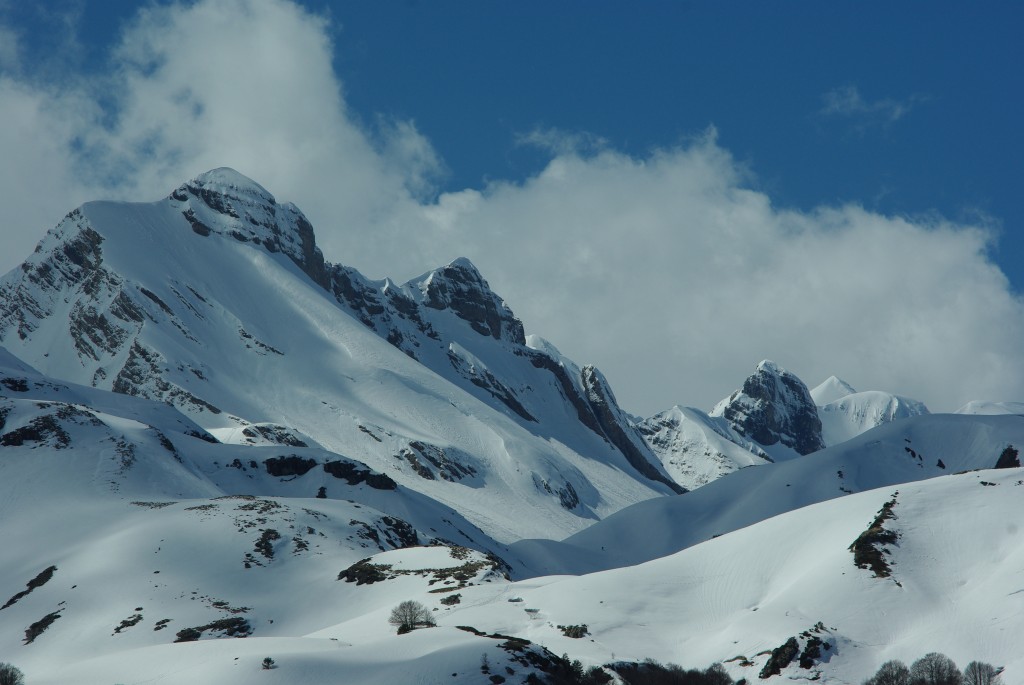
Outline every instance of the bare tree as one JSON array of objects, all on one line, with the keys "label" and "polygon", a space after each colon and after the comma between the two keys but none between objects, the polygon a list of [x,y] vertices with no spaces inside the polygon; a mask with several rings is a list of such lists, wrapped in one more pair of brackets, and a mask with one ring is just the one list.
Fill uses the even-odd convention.
[{"label": "bare tree", "polygon": [[963,681],[964,685],[999,685],[1002,681],[999,671],[990,664],[976,661],[971,661],[964,670],[964,677]]},{"label": "bare tree", "polygon": [[911,685],[962,685],[963,677],[956,665],[950,658],[943,654],[932,652],[914,662],[911,668]]},{"label": "bare tree", "polygon": [[911,681],[911,673],[907,666],[900,660],[891,660],[884,663],[872,677],[864,682],[864,685],[910,685]]},{"label": "bare tree", "polygon": [[24,685],[24,676],[20,669],[8,663],[0,663],[0,685]]},{"label": "bare tree", "polygon": [[408,632],[418,627],[428,627],[436,624],[428,608],[421,603],[411,600],[407,600],[394,607],[389,618],[389,623],[398,627],[398,633]]}]

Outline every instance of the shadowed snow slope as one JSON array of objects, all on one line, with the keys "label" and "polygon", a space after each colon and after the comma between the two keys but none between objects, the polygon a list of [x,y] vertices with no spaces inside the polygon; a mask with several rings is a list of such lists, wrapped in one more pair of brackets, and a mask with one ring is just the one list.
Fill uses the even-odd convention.
[{"label": "shadowed snow slope", "polygon": [[1024,418],[1012,416],[925,415],[885,424],[844,443],[803,458],[737,471],[685,495],[638,503],[564,540],[571,549],[582,548],[588,554],[575,559],[570,552],[553,550],[553,543],[520,542],[514,546],[520,554],[532,555],[551,572],[558,572],[551,559],[572,559],[568,572],[629,565],[651,560],[788,511],[855,492],[919,480],[970,469],[994,468],[1005,448],[1024,444]]}]

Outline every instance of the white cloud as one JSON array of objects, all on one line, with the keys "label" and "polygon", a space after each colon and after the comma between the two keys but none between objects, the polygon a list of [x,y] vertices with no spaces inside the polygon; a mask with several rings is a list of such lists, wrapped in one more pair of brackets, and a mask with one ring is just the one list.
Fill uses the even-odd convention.
[{"label": "white cloud", "polygon": [[[348,112],[331,65],[333,48],[324,19],[284,0],[209,0],[187,5],[154,6],[142,11],[125,32],[108,74],[86,79],[67,77],[62,88],[29,80],[3,82],[0,107],[35,107],[23,130],[12,131],[0,174],[17,177],[22,191],[8,196],[17,223],[35,240],[65,212],[85,198],[157,199],[200,171],[229,165],[256,179],[279,196],[297,202],[329,238],[340,214],[348,226],[368,227],[428,191],[439,160],[411,122],[384,121],[371,130],[359,124]],[[344,259],[348,239],[340,236],[325,246]],[[74,179],[62,194],[54,186],[53,177]],[[45,159],[33,161],[41,144]]]},{"label": "white cloud", "polygon": [[[538,130],[521,141],[546,147],[553,159],[535,177],[432,197],[441,161],[411,122],[381,119],[364,126],[348,111],[339,79],[330,66],[334,48],[324,19],[283,0],[208,0],[145,10],[125,32],[107,76],[56,83],[0,77],[0,196],[4,209],[0,267],[12,268],[68,209],[91,197],[156,199],[201,170],[227,165],[251,176],[284,200],[294,201],[310,216],[328,259],[358,267],[371,276],[409,277],[464,254],[472,259],[527,325],[581,362],[595,362],[608,374],[626,408],[646,414],[678,402],[707,408],[740,384],[761,358],[772,358],[813,384],[834,373],[862,389],[883,388],[919,397],[939,409],[952,409],[971,398],[1024,399],[1024,367],[1018,346],[1024,332],[1024,309],[987,253],[992,234],[986,225],[960,226],[937,218],[886,217],[853,205],[798,212],[773,207],[769,196],[751,189],[750,173],[717,144],[713,131],[687,144],[636,158],[582,134]],[[873,108],[853,90],[846,109]],[[876,111],[894,121],[905,114],[879,107]]]},{"label": "white cloud", "polygon": [[928,100],[927,96],[915,94],[903,100],[883,99],[872,101],[865,100],[856,86],[848,85],[827,92],[822,96],[823,106],[819,111],[819,115],[840,116],[854,120],[861,128],[875,124],[886,126],[894,123],[905,117],[917,105]]},{"label": "white cloud", "polygon": [[[521,185],[499,184],[484,191],[447,195],[425,212],[436,228],[425,236],[445,236],[437,245],[460,245],[526,321],[528,329],[551,339],[573,358],[600,363],[626,406],[647,412],[679,402],[707,407],[739,385],[760,358],[772,358],[814,384],[835,372],[861,389],[886,389],[920,397],[948,411],[972,397],[1021,397],[1024,367],[1017,343],[1024,332],[1024,309],[986,253],[992,235],[986,227],[957,226],[936,218],[910,219],[882,216],[852,205],[805,213],[775,209],[767,196],[744,187],[746,172],[709,136],[701,142],[638,159],[609,151],[590,158],[568,155],[555,158],[543,173]],[[432,255],[427,241],[417,249]]]},{"label": "white cloud", "polygon": [[519,145],[535,147],[554,155],[577,154],[592,154],[608,148],[609,144],[606,139],[587,132],[572,132],[554,128],[536,128],[529,132],[518,136],[516,141]]}]

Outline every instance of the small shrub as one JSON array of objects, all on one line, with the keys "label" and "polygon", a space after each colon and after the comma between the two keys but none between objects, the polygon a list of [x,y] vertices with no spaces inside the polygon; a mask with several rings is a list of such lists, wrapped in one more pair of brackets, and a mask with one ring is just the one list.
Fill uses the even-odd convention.
[{"label": "small shrub", "polygon": [[275,668],[275,661],[270,657],[265,657],[262,662],[262,670],[270,670]]},{"label": "small shrub", "polygon": [[557,626],[566,637],[578,639],[584,637],[589,634],[588,628],[588,624],[581,624],[579,625],[571,625],[565,626],[561,625]]},{"label": "small shrub", "polygon": [[397,626],[399,634],[404,634],[418,627],[433,627],[436,623],[427,607],[420,603],[412,600],[405,600],[392,609],[388,623]]}]

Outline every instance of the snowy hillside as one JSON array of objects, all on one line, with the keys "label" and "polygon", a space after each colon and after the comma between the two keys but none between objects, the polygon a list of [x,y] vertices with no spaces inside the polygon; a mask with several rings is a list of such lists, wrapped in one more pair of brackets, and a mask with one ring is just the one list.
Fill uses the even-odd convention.
[{"label": "snowy hillside", "polygon": [[[535,557],[537,565],[546,564],[549,572],[576,572],[629,565],[651,560],[797,508],[867,490],[926,479],[970,469],[990,469],[1005,461],[1004,454],[1024,446],[1024,418],[1016,416],[925,415],[883,425],[846,442],[803,458],[740,470],[680,497],[640,502],[564,540],[565,550],[553,543],[539,544],[529,540],[512,546],[522,555]],[[562,570],[555,564],[568,557],[570,564]]]},{"label": "snowy hillside", "polygon": [[956,411],[960,414],[985,415],[999,415],[1003,414],[1024,415],[1024,402],[1003,402],[981,401],[971,401]]},{"label": "snowy hillside", "polygon": [[[884,661],[895,658],[910,662],[931,651],[944,652],[963,666],[975,659],[1006,667],[1005,683],[1024,682],[1024,653],[1019,648],[1024,622],[1024,597],[1021,570],[1024,564],[1019,524],[1007,521],[1007,512],[1017,511],[1024,491],[1024,470],[980,471],[869,491],[790,512],[645,564],[575,577],[556,576],[517,583],[507,590],[483,587],[464,593],[465,607],[451,618],[487,631],[500,630],[543,642],[556,652],[567,651],[591,663],[649,658],[697,666],[722,661],[734,677],[756,682],[769,652],[794,637],[802,653],[811,639],[821,640],[820,654],[804,669],[794,660],[773,682],[861,683]],[[861,544],[866,556],[855,555],[851,547],[877,520],[880,528],[891,533],[895,543]],[[587,640],[564,638],[557,625],[587,625]],[[856,562],[872,558],[872,548],[887,568],[857,567]],[[658,530],[664,519],[651,516],[638,523],[646,531]],[[683,500],[712,489],[711,485],[678,499]],[[503,601],[510,596],[522,598],[521,605]]]},{"label": "snowy hillside", "polygon": [[750,466],[762,465],[770,462],[768,455],[761,447],[749,440],[745,440],[733,431],[727,421],[720,417],[711,417],[696,409],[676,407],[639,422],[638,427],[669,473],[677,482],[689,490],[693,490],[736,470]]}]

